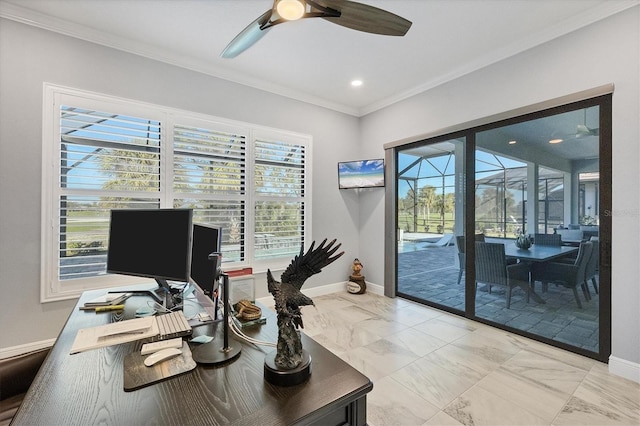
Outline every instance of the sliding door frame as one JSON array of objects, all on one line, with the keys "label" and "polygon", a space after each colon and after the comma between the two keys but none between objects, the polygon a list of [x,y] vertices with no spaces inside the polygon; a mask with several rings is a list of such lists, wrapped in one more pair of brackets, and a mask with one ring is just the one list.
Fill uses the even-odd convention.
[{"label": "sliding door frame", "polygon": [[397,297],[397,267],[398,263],[397,236],[398,222],[397,189],[397,152],[412,145],[427,145],[454,138],[465,138],[464,201],[464,236],[475,235],[475,168],[476,134],[483,131],[592,106],[599,106],[599,123],[600,129],[599,154],[600,189],[598,193],[600,210],[599,221],[600,266],[599,279],[599,348],[597,353],[580,348],[475,316],[475,242],[473,238],[465,238],[465,312],[431,303],[423,303],[471,319],[607,363],[611,351],[611,216],[605,213],[612,210],[612,101],[613,85],[607,85],[494,116],[448,128],[410,140],[403,140],[385,145],[386,181],[390,183],[385,189],[385,296]]}]

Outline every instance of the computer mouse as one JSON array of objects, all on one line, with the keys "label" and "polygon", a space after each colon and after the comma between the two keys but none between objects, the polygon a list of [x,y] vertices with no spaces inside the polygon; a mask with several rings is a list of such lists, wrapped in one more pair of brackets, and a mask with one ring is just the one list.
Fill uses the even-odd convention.
[{"label": "computer mouse", "polygon": [[176,357],[182,353],[182,349],[172,348],[167,348],[154,353],[150,355],[144,360],[144,364],[148,367],[150,367],[160,362]]}]

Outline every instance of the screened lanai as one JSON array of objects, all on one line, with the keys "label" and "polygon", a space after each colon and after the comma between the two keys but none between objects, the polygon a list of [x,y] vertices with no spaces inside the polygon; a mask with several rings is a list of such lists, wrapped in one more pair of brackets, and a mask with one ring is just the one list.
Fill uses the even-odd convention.
[{"label": "screened lanai", "polygon": [[[400,171],[398,178],[398,224],[403,235],[410,239],[423,239],[432,240],[438,236],[447,233],[456,233],[455,219],[456,215],[456,182],[454,144],[450,144],[452,149],[448,152],[441,147],[433,152],[426,154],[415,154],[411,152],[402,152],[399,157]],[[477,150],[475,163],[476,175],[475,183],[476,205],[476,231],[491,236],[507,238],[528,232],[526,224],[527,176],[527,163],[483,150]],[[544,231],[549,230],[563,222],[563,176],[561,172],[549,168],[539,167],[538,175],[539,201],[542,211],[540,222]]]}]

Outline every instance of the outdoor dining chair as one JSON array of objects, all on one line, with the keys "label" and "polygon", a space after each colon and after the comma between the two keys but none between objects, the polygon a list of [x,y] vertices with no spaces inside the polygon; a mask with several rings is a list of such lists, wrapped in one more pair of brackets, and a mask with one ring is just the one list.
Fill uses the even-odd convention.
[{"label": "outdoor dining chair", "polygon": [[562,242],[560,234],[545,234],[536,233],[534,236],[534,244],[538,245],[551,246],[561,246]]},{"label": "outdoor dining chair", "polygon": [[[459,266],[460,266],[457,282],[458,286],[460,284],[462,276],[465,266],[465,240],[464,236],[456,236],[455,238],[458,251]],[[474,234],[475,241],[480,241],[485,242],[485,234]]]},{"label": "outdoor dining chair", "polygon": [[531,283],[539,281],[543,284],[543,288],[551,283],[572,289],[578,307],[583,308],[577,290],[579,285],[582,289],[585,299],[588,300],[585,277],[587,265],[592,252],[593,243],[589,241],[581,243],[579,248],[577,257],[573,263],[551,262],[546,262],[532,265],[531,274]]},{"label": "outdoor dining chair", "polygon": [[592,247],[592,251],[586,266],[585,275],[585,282],[586,292],[590,299],[590,295],[588,285],[589,281],[591,281],[593,287],[596,295],[599,292],[596,277],[598,276],[599,254],[599,241],[591,239]]},{"label": "outdoor dining chair", "polygon": [[476,242],[475,244],[476,254],[476,292],[478,284],[483,284],[487,285],[490,294],[492,285],[506,288],[506,308],[510,309],[512,291],[513,287],[518,286],[526,291],[526,301],[529,302],[529,293],[528,289],[529,277],[529,266],[523,263],[508,264],[505,255],[505,249],[504,244],[498,243]]}]

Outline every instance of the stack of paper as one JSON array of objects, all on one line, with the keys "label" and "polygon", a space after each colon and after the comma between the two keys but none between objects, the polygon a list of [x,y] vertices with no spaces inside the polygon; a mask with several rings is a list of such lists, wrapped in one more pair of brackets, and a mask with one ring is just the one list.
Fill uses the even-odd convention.
[{"label": "stack of paper", "polygon": [[157,336],[159,332],[158,326],[155,317],[145,317],[111,323],[100,326],[82,329],[78,331],[70,352],[72,354],[84,351],[133,341]]},{"label": "stack of paper", "polygon": [[85,302],[84,306],[88,307],[109,306],[118,305],[125,301],[129,297],[131,296],[131,293],[108,293],[92,300]]}]

